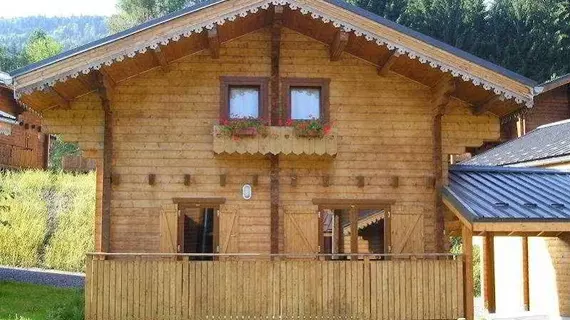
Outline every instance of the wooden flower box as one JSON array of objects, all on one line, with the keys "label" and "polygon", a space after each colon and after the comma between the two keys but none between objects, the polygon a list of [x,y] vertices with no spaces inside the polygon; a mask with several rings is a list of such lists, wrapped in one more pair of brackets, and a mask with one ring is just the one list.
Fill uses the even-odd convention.
[{"label": "wooden flower box", "polygon": [[247,128],[242,128],[238,130],[237,130],[232,134],[235,136],[243,137],[247,137],[256,136],[258,133],[258,131],[256,127],[251,127]]},{"label": "wooden flower box", "polygon": [[292,154],[299,155],[303,154],[308,155],[323,155],[333,156],[337,154],[338,137],[334,129],[327,135],[322,136],[318,135],[312,136],[298,136],[295,132],[293,127],[287,126],[276,126],[266,127],[263,134],[258,134],[250,136],[246,139],[236,139],[230,136],[219,134],[219,126],[215,125],[213,132],[213,149],[215,154],[231,154],[235,153],[240,154],[281,154],[285,155]]}]

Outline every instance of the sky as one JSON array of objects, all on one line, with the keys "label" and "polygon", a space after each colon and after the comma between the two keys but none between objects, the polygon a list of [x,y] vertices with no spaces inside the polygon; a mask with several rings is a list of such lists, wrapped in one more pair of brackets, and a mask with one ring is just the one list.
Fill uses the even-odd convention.
[{"label": "sky", "polygon": [[0,17],[7,18],[39,15],[50,16],[92,15],[103,15],[108,16],[116,12],[115,4],[117,0],[0,0]]}]

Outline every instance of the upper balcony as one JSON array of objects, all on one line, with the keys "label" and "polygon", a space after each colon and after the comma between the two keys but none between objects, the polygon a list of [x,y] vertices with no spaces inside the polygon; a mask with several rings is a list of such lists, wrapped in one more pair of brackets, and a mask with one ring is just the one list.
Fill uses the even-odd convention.
[{"label": "upper balcony", "polygon": [[286,126],[268,126],[261,129],[253,128],[240,129],[236,132],[228,134],[223,125],[215,125],[213,131],[213,149],[216,154],[229,153],[248,154],[263,154],[302,155],[335,156],[337,153],[337,133],[333,128],[325,134],[318,135],[310,132],[300,133],[294,127]]}]

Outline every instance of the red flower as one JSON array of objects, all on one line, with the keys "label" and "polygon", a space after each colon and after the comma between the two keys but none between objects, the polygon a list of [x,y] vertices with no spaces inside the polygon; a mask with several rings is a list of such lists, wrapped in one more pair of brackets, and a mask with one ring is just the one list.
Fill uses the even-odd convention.
[{"label": "red flower", "polygon": [[330,125],[326,125],[324,128],[324,134],[327,135],[329,134],[331,130],[331,126]]},{"label": "red flower", "polygon": [[290,119],[288,119],[286,123],[286,126],[292,126],[293,125],[293,121]]}]

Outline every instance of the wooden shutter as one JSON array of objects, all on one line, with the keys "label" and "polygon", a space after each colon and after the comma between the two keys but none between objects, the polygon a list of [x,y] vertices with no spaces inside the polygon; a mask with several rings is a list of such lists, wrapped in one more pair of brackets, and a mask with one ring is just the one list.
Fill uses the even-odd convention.
[{"label": "wooden shutter", "polygon": [[160,215],[160,248],[161,252],[166,253],[176,253],[178,250],[178,210],[168,210],[162,209]]},{"label": "wooden shutter", "polygon": [[219,253],[235,253],[239,252],[239,223],[238,219],[239,219],[236,209],[231,209],[226,207],[222,207],[218,212],[219,232],[219,245]]},{"label": "wooden shutter", "polygon": [[392,214],[390,219],[391,245],[392,251],[390,252],[394,254],[407,253],[424,253],[423,215],[413,214],[408,215],[406,214]]},{"label": "wooden shutter", "polygon": [[284,216],[284,253],[319,253],[319,219],[317,211],[305,210],[302,209],[298,210],[292,209],[294,210],[286,210]]}]

